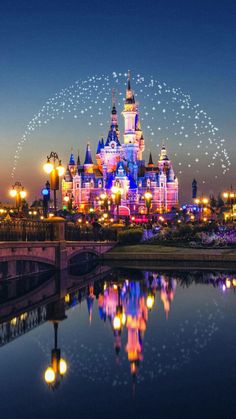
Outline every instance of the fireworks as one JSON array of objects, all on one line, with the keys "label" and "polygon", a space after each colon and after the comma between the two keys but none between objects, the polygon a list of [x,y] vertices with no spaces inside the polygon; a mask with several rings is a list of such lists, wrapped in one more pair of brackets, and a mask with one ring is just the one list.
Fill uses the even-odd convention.
[{"label": "fireworks", "polygon": [[[155,144],[158,148],[163,143],[168,144],[169,153],[175,165],[179,170],[177,174],[183,176],[197,174],[204,184],[205,178],[201,178],[200,167],[207,167],[210,175],[216,178],[220,175],[228,172],[231,164],[225,144],[225,139],[221,137],[219,130],[214,124],[211,117],[203,110],[199,104],[194,104],[189,94],[184,94],[180,88],[171,88],[165,82],[161,82],[152,76],[137,75],[132,75],[132,87],[135,93],[136,102],[140,103],[140,109],[141,123],[145,138],[147,151],[152,149]],[[105,137],[108,130],[111,105],[111,91],[115,86],[116,94],[116,104],[119,115],[122,111],[126,85],[127,74],[113,72],[109,75],[95,75],[83,80],[79,80],[67,88],[63,89],[47,100],[38,113],[31,119],[17,145],[11,177],[14,177],[23,148],[26,142],[34,140],[34,132],[55,120],[66,119],[69,125],[70,118],[76,119],[79,125],[87,126],[88,137],[94,139],[94,148],[102,130]],[[121,115],[119,121],[121,128],[123,123]]]}]

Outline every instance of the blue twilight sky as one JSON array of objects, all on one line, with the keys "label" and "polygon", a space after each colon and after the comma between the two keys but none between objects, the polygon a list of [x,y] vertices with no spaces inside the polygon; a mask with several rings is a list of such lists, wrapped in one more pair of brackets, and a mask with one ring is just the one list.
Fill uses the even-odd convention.
[{"label": "blue twilight sky", "polygon": [[[20,1],[2,0],[0,6],[0,134],[1,180],[0,197],[6,199],[6,192],[12,182],[10,177],[17,145],[31,119],[51,97],[64,88],[68,88],[77,80],[83,80],[94,74],[111,74],[115,71],[123,74],[130,68],[134,74],[151,75],[173,87],[180,87],[183,92],[191,95],[193,103],[198,104],[212,119],[219,131],[220,137],[226,140],[225,145],[231,161],[230,171],[222,177],[217,165],[212,175],[195,147],[191,158],[200,160],[197,173],[191,164],[188,172],[178,173],[180,163],[184,166],[186,158],[183,151],[173,154],[180,140],[170,135],[168,147],[169,153],[173,161],[182,186],[182,198],[190,197],[190,184],[193,177],[199,177],[199,187],[203,192],[217,191],[234,183],[235,173],[234,163],[236,156],[235,146],[236,48],[236,1],[203,0],[193,1],[186,0],[106,1]],[[100,134],[106,135],[109,110],[106,106],[104,114],[104,125],[99,132],[95,122],[93,131],[87,132],[87,120],[72,121],[69,116],[57,123],[54,119],[48,125],[35,131],[24,145],[17,166],[15,180],[21,180],[34,198],[38,194],[44,179],[40,165],[48,152],[55,148],[65,160],[70,152],[70,148],[83,150],[88,137],[94,147]],[[158,156],[157,145],[166,138],[157,132],[150,143],[144,124],[143,128],[146,141],[146,157],[152,148],[156,160]],[[142,95],[140,95],[140,113],[144,111],[142,107]],[[195,140],[190,133],[190,143],[194,146]],[[97,121],[97,110],[94,108],[94,120]],[[202,136],[203,144],[207,139],[207,133]],[[120,115],[120,126],[122,130],[122,119]],[[159,126],[157,114],[155,123]],[[181,152],[183,162],[179,161]],[[110,94],[111,85],[107,88]]]}]

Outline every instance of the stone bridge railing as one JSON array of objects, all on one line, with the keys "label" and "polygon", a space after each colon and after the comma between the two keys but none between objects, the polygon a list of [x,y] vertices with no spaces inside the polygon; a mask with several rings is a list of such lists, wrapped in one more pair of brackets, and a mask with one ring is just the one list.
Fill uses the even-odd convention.
[{"label": "stone bridge railing", "polygon": [[66,222],[63,218],[58,217],[54,217],[45,221],[14,220],[4,220],[0,221],[0,241],[52,241],[56,240],[79,241],[116,241],[117,237],[116,230],[109,228],[104,228],[82,229],[80,226],[70,222]]},{"label": "stone bridge railing", "polygon": [[77,227],[71,224],[66,224],[65,220],[59,217],[55,217],[49,221],[38,223],[21,221],[0,223],[0,278],[13,277],[24,274],[29,274],[41,269],[45,265],[49,265],[55,269],[60,270],[66,269],[69,265],[72,258],[74,258],[79,254],[83,254],[99,256],[108,251],[116,244],[116,232],[110,229],[82,231]]}]

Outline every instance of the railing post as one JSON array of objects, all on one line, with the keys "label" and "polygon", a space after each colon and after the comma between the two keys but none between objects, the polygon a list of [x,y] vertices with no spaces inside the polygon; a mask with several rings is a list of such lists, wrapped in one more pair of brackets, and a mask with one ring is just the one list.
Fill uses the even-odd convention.
[{"label": "railing post", "polygon": [[46,220],[47,223],[52,223],[53,236],[53,240],[56,241],[64,241],[65,239],[65,222],[66,222],[64,218],[55,216]]},{"label": "railing post", "polygon": [[67,267],[67,250],[65,242],[65,222],[66,222],[64,218],[56,216],[46,220],[47,223],[51,222],[53,233],[53,241],[58,242],[60,242],[56,244],[55,251],[55,265],[56,269],[61,270],[66,269]]}]

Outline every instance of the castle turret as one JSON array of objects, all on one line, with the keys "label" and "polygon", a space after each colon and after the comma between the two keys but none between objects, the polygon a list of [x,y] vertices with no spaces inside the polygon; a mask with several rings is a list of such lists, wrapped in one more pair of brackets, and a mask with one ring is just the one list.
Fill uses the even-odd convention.
[{"label": "castle turret", "polygon": [[69,161],[68,167],[72,175],[74,175],[76,172],[76,168],[75,159],[73,153],[71,153]]},{"label": "castle turret", "polygon": [[148,167],[150,168],[154,168],[153,159],[152,160],[152,155],[150,152],[149,158]]},{"label": "castle turret", "polygon": [[72,178],[71,172],[70,171],[69,166],[68,164],[64,178],[65,181],[68,182],[72,182],[73,179]]},{"label": "castle turret", "polygon": [[88,142],[86,149],[85,159],[84,164],[84,169],[86,173],[93,173],[93,164],[90,145]]},{"label": "castle turret", "polygon": [[80,157],[79,153],[78,151],[77,164],[78,167],[81,166]]},{"label": "castle turret", "polygon": [[133,162],[138,159],[139,145],[137,138],[136,132],[137,124],[137,108],[135,103],[134,94],[131,88],[130,73],[129,71],[128,75],[128,79],[126,93],[126,101],[125,99],[124,109],[122,113],[124,118],[124,142],[123,146],[125,158],[128,161]]},{"label": "castle turret", "polygon": [[118,126],[118,120],[116,107],[115,100],[115,91],[113,88],[112,93],[112,103],[111,120],[111,124],[110,128],[114,131],[115,129],[118,139],[120,134]]},{"label": "castle turret", "polygon": [[197,183],[196,179],[193,179],[192,184],[192,198],[195,199],[197,198],[197,192],[198,186],[197,188]]}]

